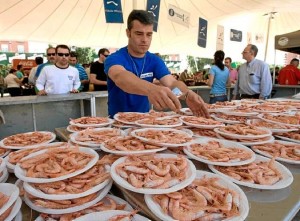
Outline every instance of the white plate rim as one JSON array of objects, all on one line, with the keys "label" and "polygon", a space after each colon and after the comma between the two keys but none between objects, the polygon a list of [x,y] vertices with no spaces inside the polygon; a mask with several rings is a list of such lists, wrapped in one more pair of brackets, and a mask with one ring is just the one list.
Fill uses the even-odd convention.
[{"label": "white plate rim", "polygon": [[[269,140],[267,140],[256,142],[246,142],[242,141],[244,142],[240,141],[237,143],[239,143],[246,146],[257,145],[259,145],[269,143],[274,141],[276,139],[272,136],[270,136]],[[229,141],[234,142],[238,142],[236,141],[229,140],[225,138],[218,134],[217,135],[218,139],[228,140]]]},{"label": "white plate rim", "polygon": [[213,125],[197,124],[195,124],[185,121],[184,118],[190,118],[195,116],[183,116],[179,118],[184,124],[190,126],[198,128],[209,129],[211,129],[224,126],[226,125],[221,122],[214,120],[215,121],[221,124]]},{"label": "white plate rim", "polygon": [[[15,184],[7,183],[0,183],[0,187],[1,191],[0,192],[4,193],[7,196],[5,193],[6,193],[8,187],[10,189],[11,194],[7,197],[9,197],[8,201],[0,208],[0,215],[2,215],[12,204],[16,202],[16,201],[19,196],[19,189]],[[3,191],[2,189],[3,187]]]},{"label": "white plate rim", "polygon": [[[289,124],[276,121],[268,120],[270,119],[263,118],[263,115],[258,115],[258,118],[267,122],[274,123],[274,124],[278,124],[288,126],[295,127],[299,128],[300,126],[300,124]],[[279,115],[286,115],[284,114],[280,113],[282,114],[276,114]]]},{"label": "white plate rim", "polygon": [[[272,133],[281,133],[295,131],[299,130],[296,128],[285,129],[275,128],[270,128],[261,126],[253,125],[259,128],[264,128],[268,129],[272,131]],[[248,119],[246,122],[247,125],[252,125],[251,123],[252,121],[256,121],[258,120],[265,121],[261,119]],[[275,125],[276,125],[276,123],[272,123]],[[267,122],[270,123],[272,122]],[[278,125],[280,125],[279,123]]]},{"label": "white plate rim", "polygon": [[[122,123],[131,125],[135,125],[135,121],[132,122],[123,120],[121,119],[120,121],[119,117],[120,113],[116,113],[118,114],[115,114],[113,118],[117,121],[121,122]],[[136,112],[120,112],[123,114],[132,114],[145,115],[145,119],[149,114],[148,113]]]},{"label": "white plate rim", "polygon": [[217,117],[215,114],[211,114],[211,117],[218,121],[229,124],[239,124],[244,122],[238,121],[228,120],[226,119]]},{"label": "white plate rim", "polygon": [[272,136],[272,133],[270,129],[265,128],[261,128],[259,129],[267,132],[267,134],[257,135],[245,135],[233,134],[222,131],[220,131],[220,128],[214,128],[214,131],[218,134],[226,136],[231,137],[234,139],[251,139],[251,138],[255,139],[264,138],[270,136]]},{"label": "white plate rim", "polygon": [[286,137],[279,135],[273,135],[276,137],[281,139],[285,141],[288,141],[300,144],[300,140],[297,140]]},{"label": "white plate rim", "polygon": [[[143,119],[141,120],[139,120],[135,121],[135,125],[142,127],[146,127],[149,128],[147,127],[160,128],[172,128],[181,126],[183,124],[182,121],[178,120],[179,121],[175,124],[169,125],[157,125],[141,123],[139,121],[145,120]],[[163,117],[164,118],[175,118],[173,117]],[[159,117],[159,118],[163,118],[161,117]]]},{"label": "white plate rim", "polygon": [[71,119],[69,123],[71,125],[72,125],[84,128],[92,127],[96,127],[96,128],[100,127],[104,127],[110,125],[114,122],[114,120],[107,117],[100,117],[103,118],[107,118],[108,120],[108,122],[97,124],[86,124],[74,123]]},{"label": "white plate rim", "polygon": [[5,220],[11,220],[15,218],[20,211],[22,203],[22,201],[20,197],[18,197],[15,202],[15,204],[12,209],[11,213],[9,215]]}]

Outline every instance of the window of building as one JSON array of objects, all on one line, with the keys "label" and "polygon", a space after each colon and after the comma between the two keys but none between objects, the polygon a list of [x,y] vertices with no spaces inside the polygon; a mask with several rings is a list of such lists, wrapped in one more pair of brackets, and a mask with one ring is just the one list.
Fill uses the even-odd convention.
[{"label": "window of building", "polygon": [[8,44],[1,44],[1,51],[4,52],[8,52]]},{"label": "window of building", "polygon": [[24,45],[18,45],[17,47],[18,53],[24,53],[25,49],[24,51]]}]

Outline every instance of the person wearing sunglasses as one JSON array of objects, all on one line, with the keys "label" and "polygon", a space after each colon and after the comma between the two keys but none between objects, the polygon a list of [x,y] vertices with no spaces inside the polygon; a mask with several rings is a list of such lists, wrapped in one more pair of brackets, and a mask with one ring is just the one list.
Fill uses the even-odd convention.
[{"label": "person wearing sunglasses", "polygon": [[104,63],[106,59],[109,55],[110,54],[109,50],[105,48],[101,48],[98,52],[98,57],[99,57],[98,61],[95,62],[91,64],[90,73],[90,83],[94,85],[94,91],[106,91],[107,89],[107,76],[104,71]]},{"label": "person wearing sunglasses", "polygon": [[[104,61],[105,71],[108,76],[108,111],[110,118],[119,112],[149,112],[151,104],[158,110],[170,109],[177,112],[181,107],[180,99],[185,100],[187,105],[196,116],[201,116],[210,117],[204,102],[200,96],[188,88],[184,83],[177,80],[173,77],[162,59],[158,56],[148,51],[152,41],[154,18],[152,14],[144,10],[133,10],[129,15],[127,22],[127,27],[126,32],[129,44],[112,54]],[[154,77],[159,81],[160,85],[152,84]]]},{"label": "person wearing sunglasses", "polygon": [[51,64],[55,64],[56,56],[55,49],[54,47],[50,47],[46,50],[47,62],[45,63],[39,64],[37,67],[35,75],[33,79],[34,83],[35,82],[37,78],[38,78],[40,74],[42,69],[46,66]]},{"label": "person wearing sunglasses", "polygon": [[36,82],[36,87],[38,91],[37,94],[40,95],[55,94],[78,93],[80,88],[81,84],[79,77],[79,73],[76,68],[69,65],[69,61],[70,51],[69,47],[66,45],[59,45],[55,48],[56,56],[56,61],[55,65],[48,65],[42,69],[41,73]]}]

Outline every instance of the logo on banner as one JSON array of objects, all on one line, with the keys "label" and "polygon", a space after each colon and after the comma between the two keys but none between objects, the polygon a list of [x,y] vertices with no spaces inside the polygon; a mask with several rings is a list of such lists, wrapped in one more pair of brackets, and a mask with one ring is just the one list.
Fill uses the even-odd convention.
[{"label": "logo on banner", "polygon": [[198,44],[199,46],[204,48],[206,47],[207,37],[207,27],[208,25],[207,20],[200,18],[199,17],[199,21],[198,38]]},{"label": "logo on banner", "polygon": [[153,29],[156,33],[157,32],[158,26],[159,15],[160,5],[160,0],[148,0],[147,3],[146,11],[147,11],[153,15],[154,19],[154,24]]},{"label": "logo on banner", "polygon": [[168,18],[172,21],[185,26],[188,27],[189,27],[190,13],[187,12],[170,4],[169,5],[168,14]]},{"label": "logo on banner", "polygon": [[122,9],[121,0],[113,0],[115,1],[108,0],[104,0],[104,4],[105,12],[106,22],[109,23],[123,23],[123,16]]},{"label": "logo on banner", "polygon": [[233,29],[230,29],[230,40],[233,41],[241,42],[242,40],[242,31],[237,30]]}]

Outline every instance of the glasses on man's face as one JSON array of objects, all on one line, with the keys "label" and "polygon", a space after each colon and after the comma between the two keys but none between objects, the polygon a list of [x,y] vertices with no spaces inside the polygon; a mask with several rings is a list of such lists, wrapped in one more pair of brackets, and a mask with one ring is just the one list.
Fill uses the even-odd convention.
[{"label": "glasses on man's face", "polygon": [[249,52],[249,51],[243,51],[242,54],[250,53]]},{"label": "glasses on man's face", "polygon": [[55,53],[47,53],[47,56],[55,56]]},{"label": "glasses on man's face", "polygon": [[71,54],[67,53],[57,53],[58,56],[62,57],[63,56],[67,57]]},{"label": "glasses on man's face", "polygon": [[108,54],[103,54],[104,57],[108,57],[110,55]]}]

